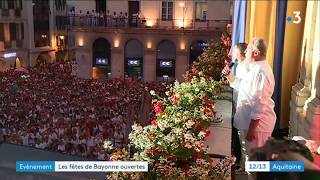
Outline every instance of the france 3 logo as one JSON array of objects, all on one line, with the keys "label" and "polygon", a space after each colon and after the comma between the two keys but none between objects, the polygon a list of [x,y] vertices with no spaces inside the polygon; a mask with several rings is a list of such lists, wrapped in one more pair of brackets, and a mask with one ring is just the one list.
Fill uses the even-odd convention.
[{"label": "france 3 logo", "polygon": [[300,24],[300,23],[302,19],[300,15],[301,15],[301,12],[299,11],[293,11],[293,17],[289,16],[288,18],[287,16],[287,21],[290,22],[294,23],[295,24]]}]

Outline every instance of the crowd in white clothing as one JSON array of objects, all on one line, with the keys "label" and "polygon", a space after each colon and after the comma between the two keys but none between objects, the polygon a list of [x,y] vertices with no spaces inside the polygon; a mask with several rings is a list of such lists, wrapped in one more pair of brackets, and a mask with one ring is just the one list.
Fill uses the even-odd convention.
[{"label": "crowd in white clothing", "polygon": [[[111,13],[108,9],[106,12],[100,11],[102,12],[95,11],[97,10],[87,11],[85,12],[81,10],[76,14],[74,10],[72,8],[68,13],[68,17],[69,25],[76,26],[74,25],[81,26],[106,26],[104,27],[111,26],[128,26],[129,22],[128,12],[113,12]],[[135,14],[129,19],[131,20],[130,24],[136,24],[142,19],[143,19],[140,12],[139,12]]]},{"label": "crowd in white clothing", "polygon": [[30,68],[27,76],[22,72],[11,69],[5,72],[0,74],[0,129],[5,142],[25,145],[48,150],[57,151],[73,155],[78,155],[101,160],[108,159],[108,154],[103,148],[103,142],[108,139],[112,141],[115,147],[120,148],[124,147],[127,143],[127,138],[132,122],[138,120],[141,106],[142,95],[147,87],[151,87],[158,83],[145,83],[138,79],[120,79],[104,80],[81,79],[71,76],[71,64],[47,64],[34,68]]}]

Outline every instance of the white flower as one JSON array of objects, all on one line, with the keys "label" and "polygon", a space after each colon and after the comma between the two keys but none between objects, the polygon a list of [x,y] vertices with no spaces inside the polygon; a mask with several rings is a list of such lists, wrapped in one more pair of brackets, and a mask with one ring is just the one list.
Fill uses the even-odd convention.
[{"label": "white flower", "polygon": [[108,140],[109,141],[105,141],[103,147],[108,150],[112,150],[113,148],[113,146],[112,142]]},{"label": "white flower", "polygon": [[188,122],[187,120],[186,126],[187,128],[191,128],[195,123],[194,121],[190,120]]},{"label": "white flower", "polygon": [[173,142],[174,138],[174,137],[171,133],[169,134],[164,137],[164,141],[168,143],[169,143]]},{"label": "white flower", "polygon": [[158,123],[158,127],[161,129],[159,130],[163,130],[168,126],[168,122],[164,120],[165,121],[159,121]]},{"label": "white flower", "polygon": [[205,138],[206,133],[204,131],[200,131],[198,135],[198,136],[203,138],[204,136]]},{"label": "white flower", "polygon": [[179,123],[181,122],[181,119],[179,118],[174,118],[174,123],[178,124]]},{"label": "white flower", "polygon": [[193,147],[192,146],[188,141],[185,145],[185,147],[189,149]]},{"label": "white flower", "polygon": [[185,140],[188,140],[186,141],[191,140],[193,139],[193,138],[191,134],[190,133],[186,133],[184,136]]},{"label": "white flower", "polygon": [[180,135],[182,131],[182,129],[180,128],[174,128],[173,131],[176,135]]},{"label": "white flower", "polygon": [[170,95],[169,91],[167,91],[165,92],[166,96],[169,96]]},{"label": "white flower", "polygon": [[150,93],[153,97],[154,96],[156,95],[154,90],[151,90]]}]

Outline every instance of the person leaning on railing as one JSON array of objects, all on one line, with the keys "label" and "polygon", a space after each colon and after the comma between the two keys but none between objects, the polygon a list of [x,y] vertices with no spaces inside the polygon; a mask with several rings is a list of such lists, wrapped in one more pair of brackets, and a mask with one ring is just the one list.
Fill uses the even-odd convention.
[{"label": "person leaning on railing", "polygon": [[111,15],[112,21],[112,25],[110,26],[117,26],[117,19],[118,17],[115,11],[114,10],[112,17]]}]

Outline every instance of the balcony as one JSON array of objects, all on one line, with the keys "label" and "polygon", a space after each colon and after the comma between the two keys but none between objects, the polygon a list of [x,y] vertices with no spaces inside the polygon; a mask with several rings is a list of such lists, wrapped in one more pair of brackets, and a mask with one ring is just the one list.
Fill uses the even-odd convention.
[{"label": "balcony", "polygon": [[12,41],[5,41],[4,44],[4,49],[11,49],[12,47]]},{"label": "balcony", "polygon": [[1,14],[2,17],[9,17],[10,13],[9,14],[9,9],[2,9]]},{"label": "balcony", "polygon": [[21,16],[21,9],[15,9],[14,12],[16,18],[20,18]]},{"label": "balcony", "polygon": [[221,28],[225,28],[228,23],[231,23],[231,20],[210,20],[200,21],[193,19],[173,19],[169,21],[163,21],[160,19],[152,19],[122,18],[104,18],[98,17],[76,16],[67,16],[67,23],[69,28],[97,28],[95,27],[103,28],[101,27],[110,28],[125,28],[160,29],[183,30],[181,29],[190,30],[218,30]]},{"label": "balcony", "polygon": [[16,48],[23,48],[23,40],[16,40]]}]

